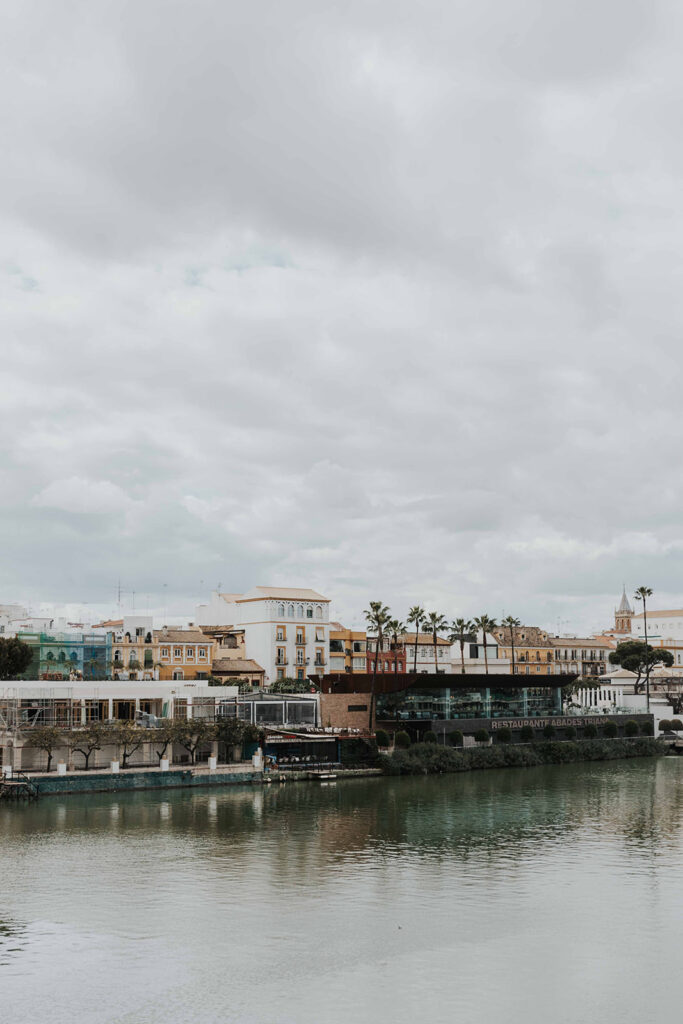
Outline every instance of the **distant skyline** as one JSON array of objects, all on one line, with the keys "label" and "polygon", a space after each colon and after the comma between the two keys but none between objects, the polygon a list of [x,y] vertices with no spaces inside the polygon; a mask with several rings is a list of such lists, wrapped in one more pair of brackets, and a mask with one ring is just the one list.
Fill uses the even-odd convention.
[{"label": "distant skyline", "polygon": [[322,4],[257,0],[246,7],[210,1],[47,5],[29,1],[0,11],[0,45],[6,82],[0,100],[5,157],[0,164],[0,352],[4,393],[0,409],[0,601],[81,605],[110,613],[118,580],[167,617],[186,616],[221,581],[226,591],[261,584],[312,586],[334,599],[334,616],[358,624],[369,601],[380,597],[402,616],[416,601],[449,616],[513,613],[525,622],[580,633],[608,627],[623,583],[653,587],[653,607],[683,606],[683,433],[680,410],[683,230],[680,38],[683,10],[663,0],[579,0],[570,7],[534,0]]}]

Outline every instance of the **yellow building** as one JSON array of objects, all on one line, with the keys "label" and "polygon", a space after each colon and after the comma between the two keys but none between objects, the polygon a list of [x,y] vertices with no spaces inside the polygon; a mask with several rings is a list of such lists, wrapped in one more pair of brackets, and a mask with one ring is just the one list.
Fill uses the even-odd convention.
[{"label": "yellow building", "polygon": [[158,646],[159,676],[160,680],[207,679],[211,673],[215,647],[214,640],[197,628],[184,629],[164,627],[160,630],[154,630],[153,641]]},{"label": "yellow building", "polygon": [[344,672],[349,674],[366,672],[367,635],[365,630],[355,631],[347,628],[337,622],[331,622],[330,626],[329,653],[329,672]]},{"label": "yellow building", "polygon": [[[510,659],[510,671],[520,675],[531,676],[541,676],[554,675],[558,671],[553,644],[547,632],[537,627],[520,625],[516,628],[512,638],[507,627],[496,627],[492,632],[499,644],[499,657]],[[513,643],[514,645],[514,670],[512,664]]]}]

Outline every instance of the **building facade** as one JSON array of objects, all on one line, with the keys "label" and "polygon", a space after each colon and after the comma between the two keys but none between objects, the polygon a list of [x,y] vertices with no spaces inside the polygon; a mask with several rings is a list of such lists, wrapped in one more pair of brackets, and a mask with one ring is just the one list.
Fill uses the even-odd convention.
[{"label": "building facade", "polygon": [[83,679],[88,680],[104,680],[108,678],[111,658],[111,634],[103,633],[73,632],[19,632],[15,635],[31,648],[32,660],[22,678],[26,679],[59,681]]},{"label": "building facade", "polygon": [[179,629],[164,627],[162,630],[153,630],[153,643],[158,648],[159,680],[207,680],[210,676],[214,654],[214,641],[197,628]]},{"label": "building facade", "polygon": [[329,613],[329,599],[311,589],[256,586],[243,595],[227,594],[214,594],[209,605],[200,606],[197,610],[198,620],[203,625],[210,616],[213,624],[228,624],[244,630],[246,654],[265,670],[265,687],[286,677],[303,680],[310,676],[324,674],[328,669],[330,632]]},{"label": "building facade", "polygon": [[550,637],[553,648],[556,670],[560,675],[572,675],[585,678],[601,676],[610,670],[609,655],[615,647],[615,643],[604,637],[583,638],[567,637]]},{"label": "building facade", "polygon": [[493,634],[498,642],[502,657],[510,662],[511,669],[516,675],[533,676],[549,676],[555,674],[556,666],[553,646],[548,633],[538,627],[521,625],[516,628],[514,638],[511,638],[509,629],[500,626],[493,630]]},{"label": "building facade", "polygon": [[[432,635],[428,633],[405,633],[401,639],[402,646],[405,652],[405,671],[409,673],[415,671],[419,674],[448,674],[452,673],[451,656],[451,643],[447,640],[438,636],[436,646],[434,645]],[[370,656],[367,663],[370,664]]]},{"label": "building facade", "polygon": [[350,630],[336,622],[330,624],[329,672],[345,672],[351,674],[366,671],[367,636],[365,631]]}]

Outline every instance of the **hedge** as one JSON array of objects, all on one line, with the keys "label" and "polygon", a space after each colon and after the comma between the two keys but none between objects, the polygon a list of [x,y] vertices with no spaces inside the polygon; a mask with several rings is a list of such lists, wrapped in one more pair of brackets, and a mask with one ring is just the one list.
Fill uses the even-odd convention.
[{"label": "hedge", "polygon": [[511,744],[457,749],[421,743],[404,750],[395,750],[392,755],[380,755],[379,764],[386,775],[441,774],[481,769],[610,760],[624,758],[660,756],[666,752],[666,745],[653,738],[639,737],[632,739],[602,739],[573,741],[537,742],[532,745]]}]

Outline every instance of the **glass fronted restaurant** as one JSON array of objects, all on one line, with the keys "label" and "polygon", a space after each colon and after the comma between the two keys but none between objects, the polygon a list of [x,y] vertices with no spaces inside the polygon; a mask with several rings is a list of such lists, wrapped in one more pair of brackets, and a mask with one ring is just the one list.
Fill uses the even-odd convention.
[{"label": "glass fronted restaurant", "polygon": [[544,717],[562,714],[561,688],[557,686],[503,687],[493,685],[463,688],[449,686],[429,687],[411,687],[397,692],[377,694],[376,721],[401,721],[514,718]]}]

